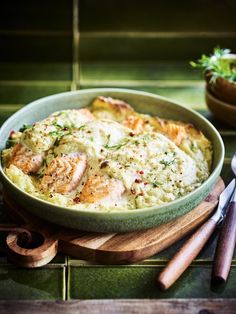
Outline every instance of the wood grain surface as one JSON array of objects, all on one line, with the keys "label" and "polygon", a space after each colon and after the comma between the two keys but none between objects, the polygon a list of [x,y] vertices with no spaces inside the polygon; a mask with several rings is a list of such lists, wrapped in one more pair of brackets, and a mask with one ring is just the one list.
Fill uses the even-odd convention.
[{"label": "wood grain surface", "polygon": [[199,226],[210,216],[218,202],[218,198],[224,187],[224,182],[220,177],[211,192],[205,200],[195,208],[183,216],[155,228],[135,232],[119,234],[106,234],[83,232],[57,226],[40,219],[34,216],[14,203],[8,198],[6,192],[4,197],[10,211],[13,216],[25,222],[22,226],[28,230],[32,231],[32,236],[35,241],[29,245],[19,240],[20,234],[16,232],[10,233],[7,238],[8,256],[10,260],[24,267],[39,267],[44,265],[54,258],[58,251],[77,258],[107,264],[123,264],[137,262],[153,255],[161,251],[174,243]]},{"label": "wood grain surface", "polygon": [[234,253],[236,241],[236,202],[231,202],[229,206],[223,226],[221,232],[216,251],[215,260],[213,270],[213,278],[215,281],[226,282],[229,274],[232,260]]},{"label": "wood grain surface", "polygon": [[170,299],[166,300],[162,299],[158,300],[142,299],[135,299],[117,300],[112,299],[108,300],[86,300],[64,301],[5,301],[0,301],[0,313],[6,313],[23,314],[27,313],[36,314],[42,314],[55,313],[59,314],[63,313],[94,314],[121,314],[128,313],[133,314],[137,313],[154,314],[203,314],[231,314],[235,313],[236,303],[236,299]]}]

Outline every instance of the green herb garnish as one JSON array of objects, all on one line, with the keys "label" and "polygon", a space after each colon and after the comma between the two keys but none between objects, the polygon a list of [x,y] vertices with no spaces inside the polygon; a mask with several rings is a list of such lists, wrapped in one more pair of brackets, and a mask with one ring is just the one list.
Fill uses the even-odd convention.
[{"label": "green herb garnish", "polygon": [[107,138],[107,142],[104,146],[104,148],[109,149],[116,149],[116,150],[120,149],[120,148],[128,143],[129,139],[125,139],[124,141],[120,143],[115,145],[111,145],[111,146],[109,145],[111,134],[108,134]]},{"label": "green herb garnish", "polygon": [[108,134],[107,137],[107,141],[105,145],[103,146],[106,148],[110,147],[109,146],[109,145],[111,134]]},{"label": "green herb garnish", "polygon": [[86,126],[87,125],[82,125],[77,129],[80,130],[84,130]]},{"label": "green herb garnish", "polygon": [[116,149],[117,150],[121,148],[121,147],[126,145],[129,141],[127,138],[125,141],[115,145],[109,146],[108,144],[104,145],[105,148],[110,149]]},{"label": "green herb garnish", "polygon": [[57,137],[61,137],[66,133],[62,131],[52,131],[48,133],[50,134],[49,135]]},{"label": "green herb garnish", "polygon": [[59,123],[55,121],[55,122],[52,123],[52,125],[59,129],[62,129],[66,127],[67,126],[61,125]]},{"label": "green herb garnish", "polygon": [[19,130],[19,132],[23,132],[27,129],[31,128],[32,126],[28,124],[23,124],[23,125]]},{"label": "green herb garnish", "polygon": [[16,144],[18,142],[14,139],[12,139],[9,137],[6,142],[6,146],[5,144],[6,149],[10,148]]},{"label": "green herb garnish", "polygon": [[138,208],[138,204],[137,201],[138,195],[136,195],[134,199],[135,207]]},{"label": "green herb garnish", "polygon": [[197,148],[196,147],[192,142],[190,147],[191,151],[193,151],[195,154],[197,152]]},{"label": "green herb garnish", "polygon": [[153,187],[159,187],[157,186],[161,185],[161,183],[157,181],[153,181],[155,182],[152,182]]},{"label": "green herb garnish", "polygon": [[203,54],[201,58],[196,62],[190,61],[190,65],[195,68],[200,68],[204,70],[204,72],[208,72],[211,74],[211,78],[210,83],[215,83],[216,79],[220,77],[232,82],[236,82],[236,60],[226,56],[230,54],[230,50],[228,49],[221,49],[218,47],[214,49],[213,54],[209,56]]},{"label": "green herb garnish", "polygon": [[149,139],[149,135],[147,134],[145,134],[142,139],[144,144],[147,144],[147,140]]},{"label": "green herb garnish", "polygon": [[159,163],[164,165],[164,169],[169,166],[173,164],[175,161],[175,159],[168,161],[167,161],[163,159],[160,161],[161,162]]},{"label": "green herb garnish", "polygon": [[59,145],[61,138],[58,137],[58,139],[57,137],[54,143],[54,146],[59,146]]}]

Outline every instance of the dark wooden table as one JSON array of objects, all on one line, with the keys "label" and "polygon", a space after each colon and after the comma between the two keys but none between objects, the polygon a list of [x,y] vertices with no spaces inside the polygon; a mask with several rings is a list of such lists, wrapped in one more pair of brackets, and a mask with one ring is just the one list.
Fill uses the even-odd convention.
[{"label": "dark wooden table", "polygon": [[[190,68],[189,60],[197,59],[204,52],[208,53],[217,45],[230,48],[236,52],[236,32],[235,15],[236,3],[232,1],[219,2],[205,1],[177,2],[169,0],[164,2],[150,1],[101,1],[89,0],[54,1],[22,3],[15,1],[7,2],[1,11],[0,94],[0,123],[23,106],[31,101],[44,96],[60,92],[95,87],[122,87],[153,92],[170,98],[196,110],[209,119],[219,131],[225,144],[226,153],[222,174],[226,184],[232,176],[230,169],[230,159],[236,148],[236,130],[217,121],[206,108],[204,98],[204,84],[201,74]],[[151,313],[234,313],[235,307],[236,288],[236,259],[234,258],[229,279],[227,285],[218,287],[210,285],[211,269],[217,237],[217,231],[205,248],[177,283],[168,292],[162,292],[156,287],[154,279],[183,242],[177,243],[168,249],[147,260],[135,265],[113,266],[96,265],[64,256],[57,256],[48,266],[38,269],[30,270],[17,267],[8,262],[3,249],[4,233],[0,234],[1,251],[0,256],[0,300],[0,312],[33,313],[63,312],[96,313],[135,313],[140,312]],[[0,208],[0,222],[10,222],[2,202]],[[62,300],[70,300],[65,304]],[[85,301],[72,301],[78,299]]]}]

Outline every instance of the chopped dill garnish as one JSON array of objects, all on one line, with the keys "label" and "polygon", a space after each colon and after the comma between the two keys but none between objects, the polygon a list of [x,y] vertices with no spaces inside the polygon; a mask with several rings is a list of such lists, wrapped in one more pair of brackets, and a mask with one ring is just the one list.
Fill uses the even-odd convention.
[{"label": "chopped dill garnish", "polygon": [[6,149],[11,148],[14,144],[15,146],[16,142],[15,139],[12,139],[9,137],[6,142],[6,146],[5,144]]},{"label": "chopped dill garnish", "polygon": [[193,153],[197,152],[197,148],[196,147],[192,142],[190,147],[191,151],[195,152]]},{"label": "chopped dill garnish", "polygon": [[104,145],[105,148],[110,149],[116,149],[117,150],[121,148],[121,147],[126,145],[129,141],[130,140],[126,139],[124,141],[115,145],[110,146],[107,144]]},{"label": "chopped dill garnish", "polygon": [[59,146],[60,140],[62,138],[56,138],[54,145],[57,146]]},{"label": "chopped dill garnish", "polygon": [[161,183],[157,181],[153,181],[155,182],[152,182],[153,187],[157,187],[161,185]]},{"label": "chopped dill garnish", "polygon": [[82,125],[77,129],[80,130],[84,130],[86,126],[87,125]]},{"label": "chopped dill garnish", "polygon": [[49,132],[49,136],[50,135],[57,137],[61,137],[66,134],[64,133],[66,132],[60,131],[53,131]]},{"label": "chopped dill garnish", "polygon": [[108,134],[107,137],[107,141],[105,145],[103,146],[106,148],[108,148],[110,140],[111,134]]},{"label": "chopped dill garnish", "polygon": [[144,144],[147,144],[147,140],[150,139],[149,134],[144,134],[142,139]]},{"label": "chopped dill garnish", "polygon": [[161,162],[159,163],[164,165],[164,169],[169,166],[173,164],[175,161],[175,159],[168,161],[167,161],[163,159],[160,161]]},{"label": "chopped dill garnish", "polygon": [[63,129],[64,127],[64,126],[59,124],[59,123],[55,121],[56,122],[54,122],[51,124],[59,129]]},{"label": "chopped dill garnish", "polygon": [[137,201],[138,195],[136,195],[134,199],[135,208],[138,208],[139,207]]},{"label": "chopped dill garnish", "polygon": [[23,125],[19,130],[19,132],[23,132],[27,129],[31,128],[33,126],[28,124],[23,124]]}]

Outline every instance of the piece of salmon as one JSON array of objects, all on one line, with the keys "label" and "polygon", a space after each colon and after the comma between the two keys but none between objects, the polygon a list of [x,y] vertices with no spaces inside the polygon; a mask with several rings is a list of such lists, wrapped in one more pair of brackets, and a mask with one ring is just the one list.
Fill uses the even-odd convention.
[{"label": "piece of salmon", "polygon": [[120,199],[125,190],[125,189],[121,181],[117,179],[111,179],[104,176],[97,175],[93,175],[95,176],[89,177],[82,190],[80,194],[79,198],[81,202],[90,203],[99,203],[108,201],[109,202],[114,202]]},{"label": "piece of salmon", "polygon": [[145,124],[144,119],[143,119],[137,116],[132,115],[128,116],[126,120],[123,121],[123,126],[124,124],[127,128],[128,127],[133,130],[134,133],[137,134],[141,133],[145,130],[144,129]]},{"label": "piece of salmon", "polygon": [[12,164],[19,168],[20,169],[25,173],[27,174],[32,173],[36,173],[39,169],[41,166],[43,162],[43,154],[41,153],[35,154],[32,150],[23,145],[19,143],[14,146],[12,150],[10,159],[7,167],[8,167]]},{"label": "piece of salmon", "polygon": [[85,171],[86,167],[86,154],[69,154],[71,155],[58,156],[49,164],[43,177],[40,184],[40,189],[46,192],[54,192],[62,194],[68,193],[74,190],[78,185]]},{"label": "piece of salmon", "polygon": [[176,123],[175,122],[157,118],[156,121],[158,124],[158,130],[165,134],[166,135],[178,146],[180,145],[183,139],[187,137],[186,128],[187,124],[185,125],[183,125]]}]

